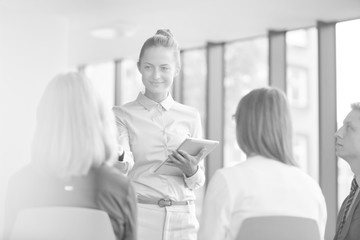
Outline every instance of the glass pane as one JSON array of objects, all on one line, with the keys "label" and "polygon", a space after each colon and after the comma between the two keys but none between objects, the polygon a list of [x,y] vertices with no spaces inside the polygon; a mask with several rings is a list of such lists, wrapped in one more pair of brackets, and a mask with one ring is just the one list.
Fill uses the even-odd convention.
[{"label": "glass pane", "polygon": [[[351,109],[350,104],[356,102],[360,102],[359,90],[360,88],[360,70],[359,66],[360,58],[360,20],[356,20],[339,23],[336,26],[336,45],[337,91],[337,123],[338,127],[342,126],[342,122]],[[338,161],[338,204],[340,209],[340,205],[348,194],[350,190],[350,185],[354,174],[352,172],[348,164],[344,160],[339,158]]]},{"label": "glass pane", "polygon": [[182,68],[183,80],[182,78],[183,89],[182,93],[183,97],[183,103],[187,105],[195,107],[200,113],[202,119],[203,127],[205,130],[206,116],[206,82],[207,74],[206,53],[206,49],[198,49],[185,51],[182,54],[183,65]]},{"label": "glass pane", "polygon": [[92,80],[96,90],[99,92],[105,103],[107,107],[111,109],[115,103],[115,62],[105,62],[103,63],[94,64],[86,65],[82,70],[86,76],[87,76]]},{"label": "glass pane", "polygon": [[232,119],[232,115],[235,113],[239,100],[252,89],[269,85],[268,84],[268,39],[265,37],[245,41],[241,41],[225,45],[225,82],[224,80],[225,96],[224,143],[224,166],[227,167],[232,166],[244,160],[246,155],[239,148],[236,140],[235,125]]},{"label": "glass pane", "polygon": [[286,91],[290,106],[292,115],[294,134],[293,144],[294,148],[294,156],[301,168],[316,180],[318,181],[319,158],[319,154],[318,150],[319,146],[318,141],[319,137],[318,114],[318,81],[317,32],[316,28],[310,28],[291,31],[287,32],[286,37],[287,51],[287,74]]},{"label": "glass pane", "polygon": [[137,67],[137,61],[128,59],[126,60],[119,61],[117,67],[120,68],[118,72],[120,74],[119,78],[120,88],[120,105],[135,100],[137,96],[140,91],[144,92],[144,86],[141,79],[141,75]]},{"label": "glass pane", "polygon": [[[182,79],[177,79],[177,81],[182,81],[182,89],[183,103],[190,106],[195,107],[200,113],[202,119],[202,123],[203,129],[205,129],[206,117],[206,78],[207,76],[206,53],[205,49],[197,49],[195,50],[189,50],[182,52]],[[205,191],[205,187],[201,187],[195,191],[196,197],[196,212],[198,219],[200,219],[204,195]],[[204,134],[205,137],[205,131]]]}]

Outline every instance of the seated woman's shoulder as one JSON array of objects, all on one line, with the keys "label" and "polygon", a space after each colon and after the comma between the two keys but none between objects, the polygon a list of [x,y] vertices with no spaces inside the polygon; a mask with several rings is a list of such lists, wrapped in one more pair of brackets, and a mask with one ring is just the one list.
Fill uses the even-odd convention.
[{"label": "seated woman's shoulder", "polygon": [[99,178],[99,184],[103,184],[109,186],[107,187],[115,186],[118,188],[122,187],[127,188],[127,187],[129,183],[129,178],[117,169],[108,165],[104,164],[103,165],[95,170],[97,177],[98,180]]}]

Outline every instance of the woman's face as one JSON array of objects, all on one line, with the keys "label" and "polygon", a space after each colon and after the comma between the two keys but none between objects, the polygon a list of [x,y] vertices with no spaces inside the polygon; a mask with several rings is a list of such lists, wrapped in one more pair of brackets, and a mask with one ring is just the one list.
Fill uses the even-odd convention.
[{"label": "woman's face", "polygon": [[153,47],[146,49],[143,55],[138,64],[138,68],[142,76],[142,81],[145,87],[145,95],[150,98],[154,100],[161,100],[165,99],[169,92],[173,82],[174,78],[178,74],[179,70],[176,63],[174,53],[172,49],[161,47]]}]

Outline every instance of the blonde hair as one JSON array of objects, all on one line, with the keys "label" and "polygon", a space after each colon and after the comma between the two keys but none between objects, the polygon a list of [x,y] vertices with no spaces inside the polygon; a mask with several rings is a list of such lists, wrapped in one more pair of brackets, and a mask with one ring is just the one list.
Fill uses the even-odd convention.
[{"label": "blonde hair", "polygon": [[260,88],[252,91],[242,98],[239,102],[235,116],[236,120],[236,131],[238,144],[243,151],[249,156],[254,155],[259,155],[276,160],[291,165],[296,165],[293,158],[292,143],[292,126],[290,114],[286,96],[281,90],[274,88]]},{"label": "blonde hair", "polygon": [[36,127],[32,147],[32,160],[42,172],[46,173],[55,174],[61,177],[77,176],[86,175],[92,166],[98,166],[106,161],[114,158],[116,154],[117,146],[115,122],[111,111],[106,109],[102,101],[97,94],[92,86],[91,81],[81,74],[76,72],[67,72],[69,73],[59,74],[50,82],[45,90],[38,106],[37,112]]}]

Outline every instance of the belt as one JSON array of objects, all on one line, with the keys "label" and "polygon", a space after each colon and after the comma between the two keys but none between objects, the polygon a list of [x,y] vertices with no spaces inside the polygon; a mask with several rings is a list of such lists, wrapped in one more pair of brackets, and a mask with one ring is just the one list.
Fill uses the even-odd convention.
[{"label": "belt", "polygon": [[143,204],[152,204],[157,205],[160,207],[170,206],[177,205],[189,205],[194,203],[194,201],[193,200],[183,201],[174,201],[170,199],[151,199],[139,198],[138,196],[137,201],[138,203]]}]

